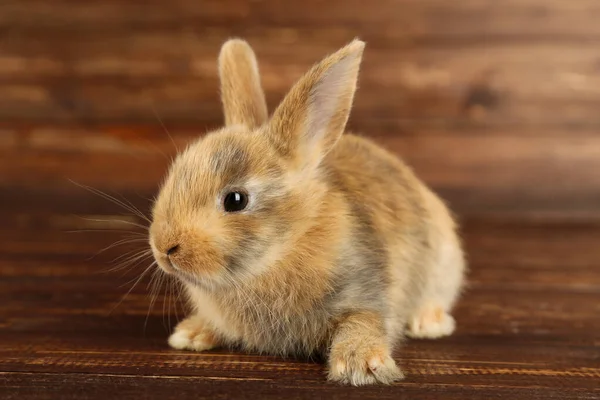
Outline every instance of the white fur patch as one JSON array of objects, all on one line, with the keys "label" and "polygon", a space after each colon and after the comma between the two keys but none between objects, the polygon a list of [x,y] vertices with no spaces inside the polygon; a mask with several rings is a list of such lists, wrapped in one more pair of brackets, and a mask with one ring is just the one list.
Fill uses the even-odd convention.
[{"label": "white fur patch", "polygon": [[168,339],[168,343],[172,348],[180,350],[187,349],[190,345],[191,341],[189,337],[189,332],[182,330],[178,330],[173,333]]},{"label": "white fur patch", "polygon": [[213,343],[207,341],[204,334],[200,333],[194,336],[193,337],[190,331],[182,329],[178,329],[169,337],[168,342],[171,347],[179,350],[188,349],[186,350],[202,351],[211,349],[213,347]]},{"label": "white fur patch", "polygon": [[406,335],[412,338],[434,339],[451,335],[455,329],[455,321],[453,317],[447,313],[445,311],[439,321],[419,315],[412,318],[408,325]]}]

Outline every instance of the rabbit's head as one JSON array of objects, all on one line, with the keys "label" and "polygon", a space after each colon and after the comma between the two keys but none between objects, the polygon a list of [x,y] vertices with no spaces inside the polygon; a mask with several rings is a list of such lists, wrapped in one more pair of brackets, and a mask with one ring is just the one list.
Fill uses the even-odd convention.
[{"label": "rabbit's head", "polygon": [[223,44],[219,58],[219,68],[226,127],[203,136],[175,158],[154,205],[150,235],[150,244],[158,264],[164,270],[189,283],[210,288],[226,286],[265,272],[283,259],[296,239],[307,232],[314,214],[327,189],[320,176],[319,164],[343,133],[351,107],[364,43],[356,40],[317,64],[298,81],[269,119],[254,53],[247,43],[236,38]]}]

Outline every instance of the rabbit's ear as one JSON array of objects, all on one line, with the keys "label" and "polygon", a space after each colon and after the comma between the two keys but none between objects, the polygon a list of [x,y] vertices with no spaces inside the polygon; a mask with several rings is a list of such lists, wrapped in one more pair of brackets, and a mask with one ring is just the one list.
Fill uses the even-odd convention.
[{"label": "rabbit's ear", "polygon": [[282,156],[290,159],[302,165],[317,165],[322,158],[336,143],[344,131],[349,115],[356,87],[359,68],[365,43],[359,40],[355,40],[346,46],[318,63],[296,83],[276,110],[266,132]]},{"label": "rabbit's ear", "polygon": [[265,98],[261,85],[257,62],[254,52],[247,42],[240,39],[232,39],[224,43],[221,49],[219,57],[219,72],[221,84],[221,93],[226,126],[237,125],[243,125],[251,129],[259,127],[267,121],[268,116]]}]

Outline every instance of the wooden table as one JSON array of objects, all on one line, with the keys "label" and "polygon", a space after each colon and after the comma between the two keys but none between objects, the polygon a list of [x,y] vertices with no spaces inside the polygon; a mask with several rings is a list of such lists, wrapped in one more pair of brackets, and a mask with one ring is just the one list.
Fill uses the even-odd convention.
[{"label": "wooden table", "polygon": [[[408,341],[395,355],[407,374],[406,380],[388,387],[350,388],[327,383],[322,363],[219,351],[196,353],[170,350],[165,342],[171,328],[184,312],[165,289],[150,310],[146,278],[120,301],[144,266],[135,267],[129,274],[108,271],[112,258],[127,250],[108,251],[90,260],[89,256],[123,236],[123,232],[99,231],[68,232],[58,227],[79,220],[65,211],[78,208],[66,198],[51,219],[43,208],[48,199],[37,198],[40,214],[10,220],[0,231],[0,324],[0,398],[28,399],[185,398],[207,399],[222,398],[262,399],[275,398],[433,398],[588,399],[600,397],[600,316],[599,226],[584,224],[565,224],[471,220],[464,222],[464,235],[471,264],[469,288],[455,311],[459,329],[451,338],[435,341]],[[91,196],[86,204],[94,213],[106,206]],[[125,225],[111,222],[116,230],[125,229]],[[118,210],[108,214],[109,221]],[[18,210],[23,206],[10,205]]]}]

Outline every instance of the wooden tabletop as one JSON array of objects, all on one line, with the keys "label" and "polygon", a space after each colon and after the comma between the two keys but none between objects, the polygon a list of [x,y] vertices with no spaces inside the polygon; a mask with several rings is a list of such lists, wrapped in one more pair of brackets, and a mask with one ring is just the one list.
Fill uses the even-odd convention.
[{"label": "wooden tabletop", "polygon": [[[299,360],[222,351],[199,353],[170,350],[166,344],[167,335],[184,310],[166,285],[151,309],[147,278],[123,298],[147,263],[133,267],[129,273],[110,271],[114,257],[141,246],[111,249],[91,259],[96,252],[126,235],[126,225],[115,222],[118,209],[106,216],[76,217],[66,211],[77,206],[65,201],[49,219],[43,209],[48,199],[37,198],[42,214],[17,218],[0,230],[0,372],[0,398],[28,399],[185,398],[205,399],[224,398],[259,399],[278,398],[411,398],[433,398],[588,399],[600,397],[600,313],[599,226],[583,224],[530,223],[471,220],[464,222],[464,235],[471,265],[469,287],[456,309],[458,329],[452,337],[435,341],[408,340],[394,355],[407,374],[406,380],[388,387],[348,388],[326,382],[324,366],[317,361]],[[99,230],[80,229],[75,232],[65,230],[64,225],[99,225]],[[97,215],[102,204],[90,196],[88,206]],[[113,231],[90,219],[111,221]]]}]

